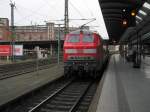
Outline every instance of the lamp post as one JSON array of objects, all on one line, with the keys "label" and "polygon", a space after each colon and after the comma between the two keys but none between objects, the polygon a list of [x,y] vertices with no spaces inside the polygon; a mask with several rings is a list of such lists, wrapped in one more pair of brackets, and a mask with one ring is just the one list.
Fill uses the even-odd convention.
[{"label": "lamp post", "polygon": [[11,27],[12,35],[11,33],[12,37],[11,35],[12,40],[12,44],[11,42],[12,46],[12,62],[15,62],[15,34],[14,21],[14,11],[15,3],[10,2],[12,3],[10,3],[11,9]]},{"label": "lamp post", "polygon": [[134,52],[136,52],[135,56],[136,54],[135,60],[133,64],[133,67],[136,68],[140,68],[141,66],[141,46],[140,48],[141,42],[141,37],[140,39],[136,26],[135,29],[137,39],[136,46],[136,51]]},{"label": "lamp post", "polygon": [[58,45],[57,50],[58,50],[57,53],[57,62],[59,65],[60,61],[60,26],[65,24],[56,24],[54,25],[58,25],[59,32],[58,35],[58,42],[57,40]]}]

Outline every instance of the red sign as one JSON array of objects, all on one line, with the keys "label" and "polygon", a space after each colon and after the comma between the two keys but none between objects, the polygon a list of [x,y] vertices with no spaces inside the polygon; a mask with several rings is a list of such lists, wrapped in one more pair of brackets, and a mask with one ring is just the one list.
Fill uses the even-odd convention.
[{"label": "red sign", "polygon": [[0,56],[11,56],[12,52],[11,54],[12,49],[11,45],[0,45]]}]

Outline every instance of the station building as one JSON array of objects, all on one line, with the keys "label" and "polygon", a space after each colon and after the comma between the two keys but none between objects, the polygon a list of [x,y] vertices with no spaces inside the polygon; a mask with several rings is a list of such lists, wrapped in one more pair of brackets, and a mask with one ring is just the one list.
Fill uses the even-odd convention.
[{"label": "station building", "polygon": [[[49,41],[47,40],[51,41],[54,41],[58,39],[59,33],[59,27],[54,24],[56,23],[46,23],[46,25],[36,25],[20,26],[15,26],[15,41]],[[11,37],[11,26],[9,26],[9,22],[8,18],[0,18],[0,41],[8,41],[12,40]],[[60,39],[63,40],[64,40],[64,27],[60,27]],[[69,30],[71,31],[73,31],[79,28],[76,27],[70,27]]]},{"label": "station building", "polygon": [[9,40],[9,35],[10,37],[9,30],[9,22],[8,18],[0,18],[0,41]]}]

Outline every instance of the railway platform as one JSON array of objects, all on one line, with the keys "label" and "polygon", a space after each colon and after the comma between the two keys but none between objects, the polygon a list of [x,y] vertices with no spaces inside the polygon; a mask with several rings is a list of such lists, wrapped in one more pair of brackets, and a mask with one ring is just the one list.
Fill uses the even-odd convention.
[{"label": "railway platform", "polygon": [[45,84],[50,82],[62,76],[63,74],[63,65],[61,62],[60,65],[56,64],[53,64],[49,67],[51,68],[40,70],[38,71],[25,74],[1,80],[0,81],[0,105],[2,105],[21,96],[35,89],[40,87]]},{"label": "railway platform", "polygon": [[112,55],[106,72],[105,72],[102,85],[101,84],[98,91],[97,91],[99,94],[99,99],[97,102],[96,112],[149,112],[150,110],[150,65],[148,64],[150,61],[150,57],[144,57],[146,58],[142,61],[142,65],[140,69],[137,69],[132,67],[132,63],[128,63],[127,61],[122,58],[121,58],[119,54],[114,54],[116,55]]},{"label": "railway platform", "polygon": [[[14,63],[10,60],[1,60],[0,58],[0,65],[3,65],[12,64]],[[31,61],[35,61],[33,59],[29,59],[27,60],[20,60],[15,62],[15,64],[20,63],[28,62]]]}]

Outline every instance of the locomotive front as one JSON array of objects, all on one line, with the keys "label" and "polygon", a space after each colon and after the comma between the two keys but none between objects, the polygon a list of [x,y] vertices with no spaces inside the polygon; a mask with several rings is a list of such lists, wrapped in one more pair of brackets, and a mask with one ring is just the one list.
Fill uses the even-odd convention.
[{"label": "locomotive front", "polygon": [[101,52],[100,43],[100,38],[97,38],[96,34],[88,30],[81,30],[83,31],[77,30],[79,31],[75,31],[68,34],[65,40],[64,45],[64,74],[66,75],[70,75],[72,73],[80,74],[84,72],[93,73],[91,72],[97,71],[99,70],[100,64],[101,63],[100,60],[101,55],[100,50]]}]

